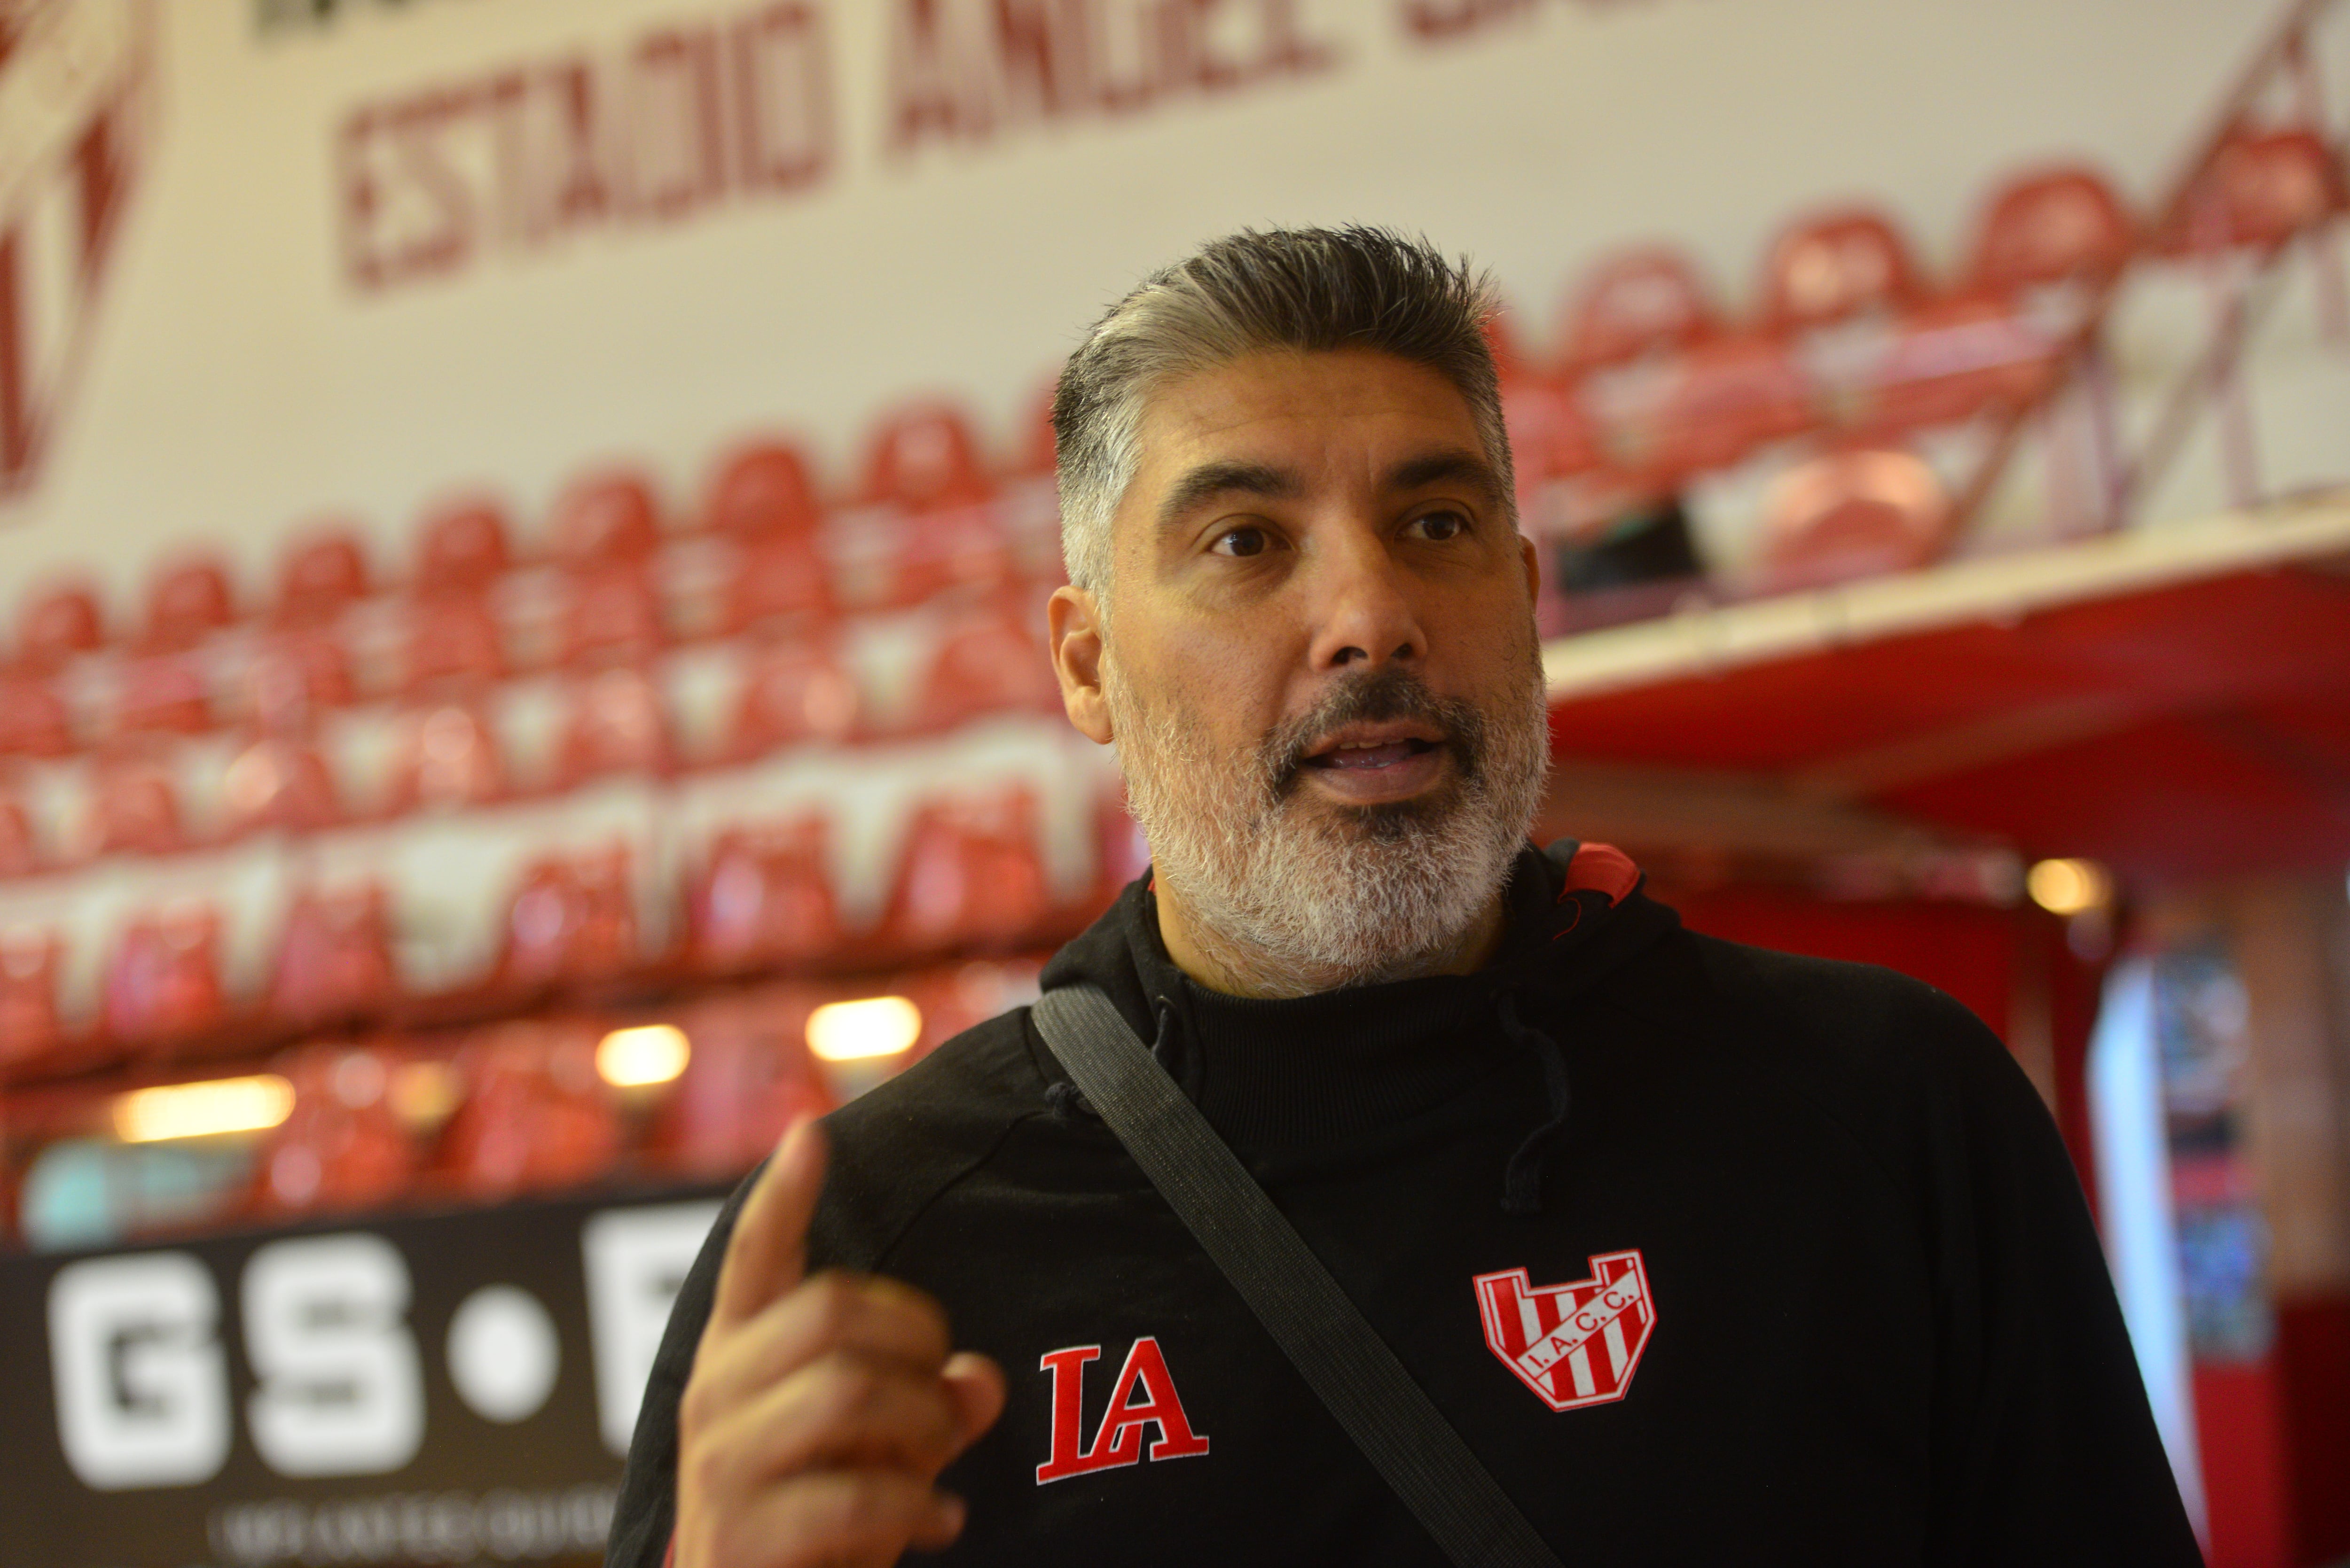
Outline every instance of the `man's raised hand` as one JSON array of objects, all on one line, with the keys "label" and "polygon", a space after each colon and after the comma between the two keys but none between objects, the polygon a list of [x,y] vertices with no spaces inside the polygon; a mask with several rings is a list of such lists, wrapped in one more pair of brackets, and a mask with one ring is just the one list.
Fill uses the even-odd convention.
[{"label": "man's raised hand", "polygon": [[830,1272],[806,1277],[806,1237],[822,1187],[827,1154],[820,1128],[806,1121],[788,1133],[739,1212],[681,1407],[675,1568],[796,1568],[802,1564],[892,1564],[907,1548],[934,1550],[951,1543],[963,1525],[962,1501],[935,1488],[938,1473],[994,1422],[1005,1401],[1003,1374],[983,1355],[951,1353],[944,1313],[928,1295],[889,1279]]}]

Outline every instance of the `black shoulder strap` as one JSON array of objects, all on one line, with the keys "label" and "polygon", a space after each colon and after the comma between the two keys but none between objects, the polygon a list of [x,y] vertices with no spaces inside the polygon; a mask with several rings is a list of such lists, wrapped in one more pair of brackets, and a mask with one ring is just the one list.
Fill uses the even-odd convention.
[{"label": "black shoulder strap", "polygon": [[1352,1438],[1454,1563],[1471,1568],[1560,1568],[1560,1563],[1335,1280],[1098,989],[1076,984],[1047,992],[1032,1009],[1038,1029],[1088,1102],[1114,1132]]}]

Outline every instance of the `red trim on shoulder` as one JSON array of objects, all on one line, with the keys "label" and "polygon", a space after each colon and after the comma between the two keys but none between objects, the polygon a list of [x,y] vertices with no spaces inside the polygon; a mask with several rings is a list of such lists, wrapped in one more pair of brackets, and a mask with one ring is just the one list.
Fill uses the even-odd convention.
[{"label": "red trim on shoulder", "polygon": [[675,1541],[672,1535],[665,1551],[663,1561],[663,1568],[674,1568],[675,1559]]},{"label": "red trim on shoulder", "polygon": [[1609,845],[1588,843],[1581,846],[1567,864],[1560,900],[1577,891],[1591,890],[1601,892],[1611,906],[1619,902],[1637,887],[1641,874],[1636,863],[1622,851]]}]

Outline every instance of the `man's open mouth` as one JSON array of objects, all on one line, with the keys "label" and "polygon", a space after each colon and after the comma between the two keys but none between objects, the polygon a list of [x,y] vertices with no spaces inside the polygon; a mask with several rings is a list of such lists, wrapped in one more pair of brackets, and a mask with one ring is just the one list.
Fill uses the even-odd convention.
[{"label": "man's open mouth", "polygon": [[1417,739],[1373,745],[1340,747],[1305,760],[1308,766],[1335,770],[1375,769],[1394,765],[1409,757],[1425,753],[1438,748],[1431,742]]},{"label": "man's open mouth", "polygon": [[1351,725],[1328,739],[1303,760],[1303,765],[1332,773],[1363,773],[1392,768],[1442,748],[1442,738],[1421,724]]}]

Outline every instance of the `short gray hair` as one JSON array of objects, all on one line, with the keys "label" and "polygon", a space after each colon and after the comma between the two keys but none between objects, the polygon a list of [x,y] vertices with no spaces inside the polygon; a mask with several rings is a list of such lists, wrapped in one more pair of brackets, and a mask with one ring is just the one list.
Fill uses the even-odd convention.
[{"label": "short gray hair", "polygon": [[1265,350],[1377,349],[1445,375],[1467,402],[1506,504],[1513,494],[1512,462],[1494,361],[1483,334],[1497,300],[1490,276],[1463,259],[1451,261],[1427,243],[1380,227],[1239,231],[1150,275],[1102,317],[1061,370],[1052,410],[1065,563],[1072,584],[1098,593],[1107,586],[1111,556],[1110,521],[1139,462],[1138,431],[1147,397],[1170,379]]}]

